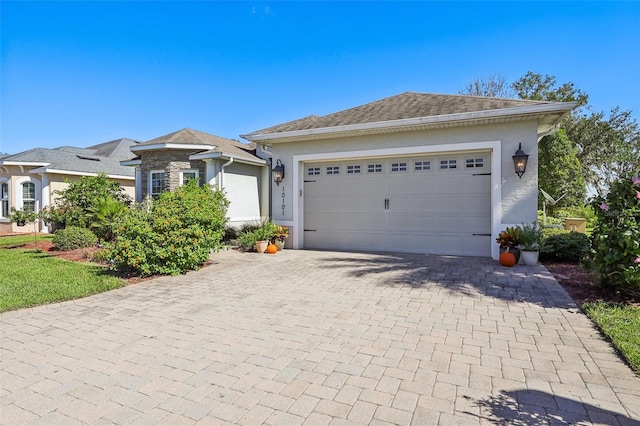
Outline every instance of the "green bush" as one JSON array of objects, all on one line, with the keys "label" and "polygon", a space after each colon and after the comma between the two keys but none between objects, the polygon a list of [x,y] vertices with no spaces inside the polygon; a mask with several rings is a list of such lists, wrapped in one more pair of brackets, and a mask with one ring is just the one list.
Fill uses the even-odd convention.
[{"label": "green bush", "polygon": [[590,251],[589,239],[586,235],[581,233],[564,231],[544,238],[540,251],[540,258],[543,260],[565,262],[580,262]]},{"label": "green bush", "polygon": [[552,236],[569,233],[569,231],[562,228],[550,227],[540,228],[541,236],[541,242],[543,242],[548,238]]},{"label": "green bush", "polygon": [[94,246],[98,242],[98,238],[89,229],[74,226],[70,226],[64,229],[60,229],[55,232],[53,239],[53,243],[57,249],[64,251]]},{"label": "green bush", "polygon": [[114,229],[115,241],[109,245],[109,259],[113,262],[114,268],[122,272],[135,273],[144,276],[159,274],[175,275],[199,268],[209,256],[212,249],[219,249],[226,225],[226,211],[228,202],[221,191],[213,192],[209,185],[198,187],[195,181],[190,182],[172,192],[163,193],[148,206],[141,205],[125,211]]},{"label": "green bush", "polygon": [[609,193],[606,197],[596,197],[591,204],[598,219],[591,234],[591,243],[593,251],[591,262],[598,274],[601,285],[623,291],[640,291],[640,178],[637,174],[617,181],[611,185]]},{"label": "green bush", "polygon": [[116,200],[125,205],[131,205],[131,199],[124,191],[120,184],[110,179],[104,173],[100,173],[96,176],[84,176],[76,181],[64,180],[68,185],[65,189],[53,191],[57,196],[54,205],[47,208],[42,218],[48,222],[54,223],[56,227],[77,226],[88,227],[96,214],[90,210],[96,207],[98,200],[107,198]]},{"label": "green bush", "polygon": [[564,218],[585,218],[587,222],[586,223],[587,228],[593,228],[595,224],[596,220],[596,216],[594,211],[591,205],[585,205],[587,206],[582,206],[566,207],[557,209],[554,213],[554,217],[562,221],[562,224],[564,224]]}]

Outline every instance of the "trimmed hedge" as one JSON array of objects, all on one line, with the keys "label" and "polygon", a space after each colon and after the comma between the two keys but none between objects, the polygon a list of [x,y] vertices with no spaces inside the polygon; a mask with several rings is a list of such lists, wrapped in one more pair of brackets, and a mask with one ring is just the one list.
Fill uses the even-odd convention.
[{"label": "trimmed hedge", "polygon": [[540,259],[545,260],[563,262],[572,262],[577,263],[584,259],[590,251],[590,245],[589,238],[584,234],[576,232],[563,232],[545,237],[543,241],[540,252]]},{"label": "trimmed hedge", "polygon": [[98,243],[98,239],[96,235],[88,229],[74,226],[70,226],[66,228],[57,230],[53,236],[53,243],[58,250],[65,251],[93,246]]}]

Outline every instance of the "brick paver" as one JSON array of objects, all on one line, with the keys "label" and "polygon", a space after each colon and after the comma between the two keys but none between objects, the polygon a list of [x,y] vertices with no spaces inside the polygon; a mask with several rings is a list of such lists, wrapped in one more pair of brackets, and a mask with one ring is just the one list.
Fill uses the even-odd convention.
[{"label": "brick paver", "polygon": [[83,299],[0,314],[0,424],[276,424],[574,424],[640,425],[640,379],[623,363],[543,266],[504,268],[490,259],[394,254],[287,251],[272,255],[226,251],[213,254],[214,265],[179,277],[163,277]]}]

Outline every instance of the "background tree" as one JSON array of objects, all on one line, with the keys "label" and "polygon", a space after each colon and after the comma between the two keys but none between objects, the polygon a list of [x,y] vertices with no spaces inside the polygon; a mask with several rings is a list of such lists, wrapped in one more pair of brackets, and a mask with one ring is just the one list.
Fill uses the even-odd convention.
[{"label": "background tree", "polygon": [[588,101],[588,95],[575,87],[572,82],[565,83],[561,86],[557,86],[555,76],[538,74],[529,71],[526,75],[515,81],[511,86],[517,96],[522,99],[526,99],[542,101],[563,102],[577,102],[577,108],[586,105]]},{"label": "background tree", "polygon": [[505,98],[511,98],[515,96],[515,94],[511,89],[504,76],[498,73],[476,78],[469,83],[468,83],[464,90],[459,91],[459,94],[488,97]]},{"label": "background tree", "polygon": [[604,112],[576,114],[571,116],[563,123],[569,138],[577,148],[577,154],[581,163],[582,173],[587,184],[600,196],[606,195],[613,182],[630,173],[640,169],[640,129],[636,120],[631,117],[631,110],[622,111],[619,107],[614,107],[606,117]]},{"label": "background tree", "polygon": [[[564,129],[560,129],[557,133],[544,137],[539,144],[538,186],[552,196],[556,200],[566,194],[556,205],[547,205],[547,214],[553,216],[554,210],[565,207],[580,206],[585,205],[587,192],[580,162],[577,155],[577,149],[568,138]],[[540,196],[538,206],[540,210],[545,198]]]}]

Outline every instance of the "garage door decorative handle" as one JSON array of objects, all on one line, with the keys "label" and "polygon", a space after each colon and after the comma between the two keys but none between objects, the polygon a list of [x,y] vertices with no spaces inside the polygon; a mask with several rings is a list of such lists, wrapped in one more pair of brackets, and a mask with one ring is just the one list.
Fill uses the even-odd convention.
[{"label": "garage door decorative handle", "polygon": [[389,200],[387,197],[384,201],[384,208],[385,210],[389,210]]}]

